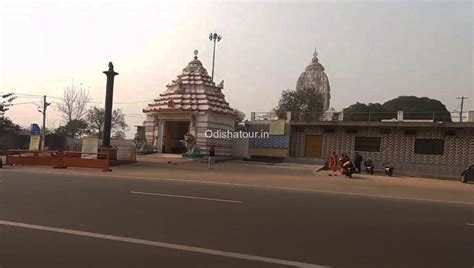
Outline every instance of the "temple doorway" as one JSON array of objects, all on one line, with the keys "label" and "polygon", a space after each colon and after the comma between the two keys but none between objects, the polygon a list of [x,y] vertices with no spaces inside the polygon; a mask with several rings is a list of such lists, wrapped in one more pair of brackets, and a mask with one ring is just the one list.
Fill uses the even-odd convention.
[{"label": "temple doorway", "polygon": [[165,121],[165,129],[163,139],[164,142],[163,147],[163,152],[166,153],[178,154],[185,153],[186,149],[184,145],[179,141],[183,140],[184,136],[189,130],[189,121]]}]

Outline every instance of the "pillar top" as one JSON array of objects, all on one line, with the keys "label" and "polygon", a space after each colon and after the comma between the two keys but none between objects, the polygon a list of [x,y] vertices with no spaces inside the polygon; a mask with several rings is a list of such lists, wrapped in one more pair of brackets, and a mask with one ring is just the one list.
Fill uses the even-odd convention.
[{"label": "pillar top", "polygon": [[114,76],[119,74],[118,73],[114,71],[114,67],[112,62],[109,62],[108,67],[109,67],[108,71],[107,71],[102,72],[108,76],[110,75]]}]

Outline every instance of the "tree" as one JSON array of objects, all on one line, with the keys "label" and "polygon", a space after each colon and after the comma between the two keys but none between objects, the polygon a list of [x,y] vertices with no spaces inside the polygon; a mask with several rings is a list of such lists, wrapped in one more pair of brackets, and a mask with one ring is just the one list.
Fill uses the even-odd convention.
[{"label": "tree", "polygon": [[352,105],[347,108],[343,109],[344,119],[346,121],[379,121],[383,119],[389,119],[395,116],[396,118],[396,112],[395,115],[390,113],[386,113],[386,112],[382,105],[378,103],[372,103],[366,104],[357,102],[357,103]]},{"label": "tree", "polygon": [[407,96],[401,96],[388,101],[383,104],[375,103],[369,103],[368,105],[361,103],[354,104],[348,107],[343,110],[345,121],[379,121],[383,119],[388,119],[397,118],[397,111],[404,111],[404,119],[431,119],[435,121],[451,122],[451,117],[449,112],[444,104],[437,100],[425,97]]},{"label": "tree", "polygon": [[286,118],[286,112],[290,111],[292,113],[292,117],[297,119],[307,121],[317,119],[324,109],[324,99],[322,94],[314,90],[284,90],[279,101],[278,105],[273,109],[277,114],[279,118]]},{"label": "tree", "polygon": [[237,130],[241,128],[240,126],[241,124],[244,120],[246,116],[243,112],[237,109],[233,109],[233,111],[236,116],[234,123],[234,129]]},{"label": "tree", "polygon": [[65,120],[66,124],[74,120],[81,120],[86,115],[87,111],[87,106],[92,99],[89,94],[88,90],[83,88],[69,87],[63,91],[63,96],[62,103],[58,104],[58,109],[62,115],[63,119]]},{"label": "tree", "polygon": [[5,113],[10,109],[8,108],[12,106],[12,101],[16,99],[17,98],[13,96],[13,93],[9,93],[0,96],[0,117],[4,117]]},{"label": "tree", "polygon": [[244,113],[238,109],[233,109],[233,111],[236,115],[236,120],[238,123],[243,122],[246,116],[245,113]]},{"label": "tree", "polygon": [[434,121],[451,122],[451,114],[447,109],[445,105],[438,100],[425,97],[407,96],[400,96],[400,97],[390,100],[384,103],[383,107],[386,112],[391,112],[404,111],[404,117],[408,119],[433,119]]},{"label": "tree", "polygon": [[84,120],[79,120],[74,120],[70,121],[64,125],[59,127],[55,130],[55,133],[59,135],[73,138],[77,138],[80,137],[85,134],[88,126],[87,122]]},{"label": "tree", "polygon": [[318,92],[313,89],[309,90],[306,89],[298,91],[298,99],[301,106],[300,107],[301,111],[305,117],[306,114],[311,114],[311,117],[315,113],[319,113],[323,112],[324,108],[324,98],[322,94]]},{"label": "tree", "polygon": [[61,114],[65,123],[65,124],[57,128],[56,132],[57,134],[73,138],[81,137],[84,134],[87,127],[87,123],[83,119],[87,112],[87,106],[91,99],[88,91],[82,88],[68,87],[63,92],[63,97],[62,102],[58,106],[58,110]]},{"label": "tree", "polygon": [[283,90],[278,104],[274,109],[274,110],[277,114],[279,118],[285,118],[286,116],[286,112],[289,111],[295,111],[299,109],[297,93],[293,90]]},{"label": "tree", "polygon": [[6,118],[6,113],[13,104],[12,103],[12,102],[16,97],[13,96],[13,93],[8,93],[10,94],[5,94],[0,96],[0,134],[13,133],[17,133],[20,129],[20,127],[12,122],[7,116]]},{"label": "tree", "polygon": [[[102,139],[105,122],[105,111],[103,108],[93,107],[89,109],[85,117],[88,125],[86,132],[87,134],[97,136]],[[125,121],[125,115],[120,108],[112,111],[112,116],[111,129],[112,135],[119,131],[124,131],[128,129],[128,126]]]}]

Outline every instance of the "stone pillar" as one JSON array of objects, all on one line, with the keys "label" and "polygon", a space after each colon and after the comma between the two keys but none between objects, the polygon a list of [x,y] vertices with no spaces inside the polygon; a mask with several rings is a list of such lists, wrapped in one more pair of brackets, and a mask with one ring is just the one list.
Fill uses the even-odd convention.
[{"label": "stone pillar", "polygon": [[107,76],[106,88],[105,109],[104,128],[103,135],[102,140],[103,138],[103,142],[102,146],[105,147],[110,147],[111,124],[112,117],[112,113],[113,95],[114,79],[115,75],[119,74],[114,71],[114,67],[112,63],[113,62],[109,62],[108,68],[110,70],[102,72]]},{"label": "stone pillar", "polygon": [[163,153],[163,138],[165,129],[164,128],[165,123],[163,120],[159,120],[158,118],[157,125],[157,130],[155,142],[154,147],[158,149],[156,150],[160,153]]},{"label": "stone pillar", "polygon": [[398,111],[397,116],[397,120],[398,122],[402,122],[404,119],[404,112],[402,111]]},{"label": "stone pillar", "polygon": [[474,111],[469,111],[468,114],[468,122],[474,122]]},{"label": "stone pillar", "polygon": [[286,123],[289,123],[291,120],[291,115],[292,115],[291,111],[287,111],[286,114]]}]

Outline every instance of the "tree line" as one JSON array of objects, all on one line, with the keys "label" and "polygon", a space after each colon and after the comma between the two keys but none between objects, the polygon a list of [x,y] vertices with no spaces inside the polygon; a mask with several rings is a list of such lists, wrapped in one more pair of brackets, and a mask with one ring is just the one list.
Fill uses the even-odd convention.
[{"label": "tree line", "polygon": [[[379,121],[385,119],[397,118],[397,111],[404,111],[404,119],[429,119],[438,122],[451,122],[451,114],[443,103],[438,100],[425,97],[409,96],[401,96],[387,101],[382,104],[378,103],[369,103],[367,104],[358,102],[343,109],[344,121]],[[302,121],[318,121],[323,112],[324,106],[323,95],[313,89],[304,89],[302,90],[283,90],[277,106],[274,109],[279,118],[286,118],[286,112],[290,111],[293,120]]]},{"label": "tree line", "polygon": [[[57,108],[62,118],[62,124],[51,132],[61,136],[73,138],[78,138],[87,135],[96,136],[102,138],[103,135],[105,110],[96,106],[89,108],[88,107],[92,99],[87,89],[73,87],[69,87],[64,90],[62,99]],[[15,97],[13,93],[0,95],[0,135],[10,133],[18,133],[22,128],[13,122],[6,114],[13,104]],[[114,109],[112,115],[112,138],[122,139],[126,138],[125,131],[129,128],[125,121],[125,115],[121,109]]]}]

